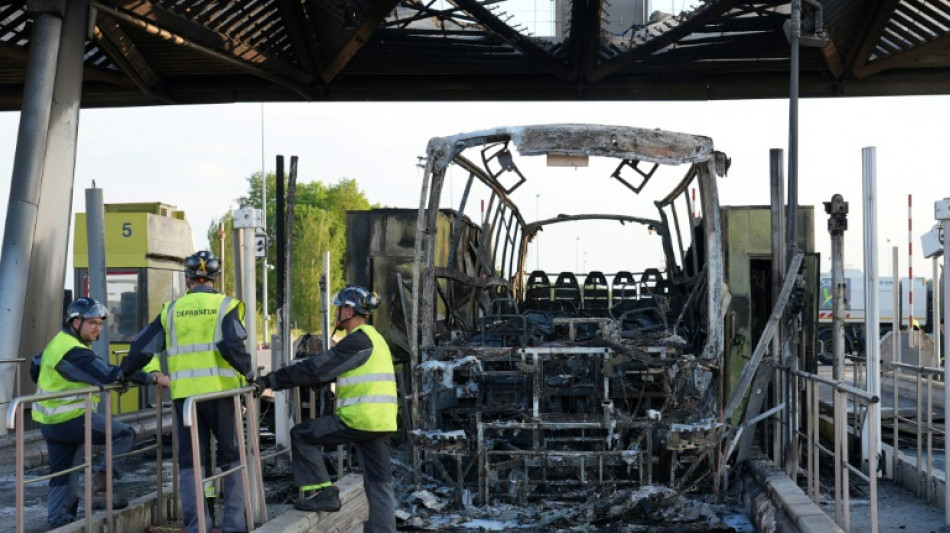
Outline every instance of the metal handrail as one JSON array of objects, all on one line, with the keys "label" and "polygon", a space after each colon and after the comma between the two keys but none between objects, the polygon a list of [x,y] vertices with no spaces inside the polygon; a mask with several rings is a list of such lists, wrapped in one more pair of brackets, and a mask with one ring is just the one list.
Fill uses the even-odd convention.
[{"label": "metal handrail", "polygon": [[[945,369],[892,361],[893,396],[894,407],[892,412],[893,428],[893,449],[895,478],[902,463],[899,459],[899,423],[912,424],[915,429],[916,451],[915,494],[932,502],[936,497],[936,488],[934,480],[934,465],[933,438],[935,434],[946,436],[946,425],[943,430],[933,424],[933,389],[934,377],[942,377]],[[898,382],[903,371],[915,373],[916,403],[914,411],[918,416],[914,419],[901,417],[899,410]],[[926,421],[923,425],[919,418],[923,404],[923,381],[926,385]],[[922,463],[926,456],[926,470]],[[926,440],[926,453],[924,453],[924,440]]]},{"label": "metal handrail", "polygon": [[[248,386],[239,388],[213,392],[187,397],[184,401],[182,412],[184,427],[190,428],[196,504],[199,531],[207,531],[204,509],[204,483],[216,480],[240,471],[244,494],[247,526],[249,530],[254,528],[255,520],[255,509],[252,505],[249,475],[253,474],[256,488],[254,496],[257,507],[257,518],[260,523],[266,522],[266,509],[263,488],[263,480],[260,465],[259,438],[259,428],[257,424],[257,401],[253,394],[256,387]],[[235,427],[240,428],[237,433],[240,461],[239,465],[226,471],[205,477],[201,462],[198,428],[196,422],[198,402],[214,400],[233,397],[234,405]],[[245,428],[240,399],[244,395],[247,415],[247,439],[245,439]],[[250,454],[255,468],[248,468],[248,443],[250,448]]]},{"label": "metal handrail", "polygon": [[[867,474],[851,465],[848,458],[847,425],[848,419],[847,408],[848,396],[863,400],[869,404],[880,403],[881,397],[855,387],[841,381],[830,379],[786,366],[785,370],[790,374],[804,379],[807,409],[806,434],[808,449],[818,453],[809,453],[807,471],[808,495],[817,503],[819,498],[819,457],[823,454],[835,457],[835,520],[846,532],[850,531],[850,516],[851,508],[849,488],[849,473],[853,473],[870,485],[871,533],[877,533],[878,522],[877,491],[877,443],[875,438],[878,421],[871,417],[869,433],[871,440]],[[835,433],[833,451],[820,446],[818,441],[819,393],[818,389],[821,385],[831,387],[833,391],[834,427]],[[796,432],[797,439],[802,436],[800,432]]]},{"label": "metal handrail", "polygon": [[[16,533],[24,532],[25,485],[42,481],[83,469],[87,481],[84,488],[86,531],[92,531],[92,431],[91,416],[96,411],[93,407],[93,395],[101,393],[104,397],[105,437],[104,442],[106,489],[106,518],[108,530],[114,531],[112,466],[113,459],[146,452],[156,448],[158,494],[161,495],[162,478],[161,473],[161,463],[162,403],[157,401],[156,444],[116,456],[112,452],[112,391],[122,391],[126,387],[118,385],[105,385],[16,397],[10,403],[6,419],[6,429],[15,430],[16,456],[16,495],[15,528]],[[27,480],[24,475],[24,410],[27,403],[84,395],[85,412],[84,459],[83,463],[72,468]],[[160,510],[160,519],[164,516]]]}]

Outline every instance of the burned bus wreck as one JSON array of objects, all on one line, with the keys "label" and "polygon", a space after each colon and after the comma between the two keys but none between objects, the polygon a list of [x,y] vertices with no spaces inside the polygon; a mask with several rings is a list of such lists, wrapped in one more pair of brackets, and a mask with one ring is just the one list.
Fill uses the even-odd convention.
[{"label": "burned bus wreck", "polygon": [[[415,472],[446,482],[459,502],[479,506],[506,503],[522,506],[533,501],[609,500],[612,495],[651,488],[678,494],[716,484],[720,444],[729,431],[722,421],[722,259],[716,179],[726,174],[729,162],[708,137],[630,127],[568,124],[503,128],[434,139],[428,145],[414,248],[411,295],[403,305],[409,327],[406,343],[412,370],[408,415]],[[541,232],[596,221],[644,236],[658,249],[648,253],[643,243],[621,235],[610,241],[614,247],[635,248],[638,256],[659,259],[631,270],[574,272],[529,268],[530,251]],[[536,201],[541,193],[576,197],[578,208],[584,208],[583,196],[629,194],[621,213],[569,212],[530,223],[518,203]],[[447,177],[461,177],[464,188],[457,203],[446,209]],[[575,186],[552,176],[561,171]],[[599,178],[596,194],[587,184]],[[581,178],[581,170],[600,175]]]}]

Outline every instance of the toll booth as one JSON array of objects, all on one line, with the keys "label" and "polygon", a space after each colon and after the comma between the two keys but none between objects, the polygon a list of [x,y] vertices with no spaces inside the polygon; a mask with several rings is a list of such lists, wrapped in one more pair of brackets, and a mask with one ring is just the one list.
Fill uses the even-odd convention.
[{"label": "toll booth", "polygon": [[[182,295],[186,291],[183,262],[185,258],[194,252],[192,231],[182,211],[170,205],[161,203],[131,203],[127,204],[105,204],[104,209],[107,301],[110,317],[107,322],[110,344],[110,362],[118,365],[125,356],[136,333],[160,313],[163,303]],[[76,297],[89,296],[89,262],[86,217],[86,213],[77,213],[74,226],[73,252],[74,278],[74,293]],[[143,395],[155,393],[152,387],[142,387],[123,394],[113,402],[115,414],[136,411],[151,400]]]},{"label": "toll booth", "polygon": [[[767,206],[723,206],[721,210],[724,259],[724,279],[729,293],[724,306],[725,353],[724,358],[724,395],[727,397],[762,336],[772,311],[772,293],[771,208]],[[815,252],[814,233],[814,206],[800,205],[797,210],[797,246],[803,253],[804,288],[803,317],[803,351],[814,361],[818,300],[818,283],[821,257]]]}]

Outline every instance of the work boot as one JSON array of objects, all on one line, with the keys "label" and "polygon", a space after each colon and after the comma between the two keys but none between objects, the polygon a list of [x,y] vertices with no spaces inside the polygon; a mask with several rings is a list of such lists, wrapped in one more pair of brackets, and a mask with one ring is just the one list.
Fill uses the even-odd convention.
[{"label": "work boot", "polygon": [[339,492],[337,488],[331,485],[320,490],[310,497],[298,498],[294,503],[294,507],[299,510],[313,512],[317,511],[332,512],[340,511],[341,506],[341,502],[339,498]]},{"label": "work boot", "polygon": [[[96,510],[107,509],[106,491],[107,489],[105,472],[94,472],[93,487],[93,492],[92,507]],[[120,496],[113,491],[113,509],[121,509],[127,507],[129,503],[128,499]]]}]

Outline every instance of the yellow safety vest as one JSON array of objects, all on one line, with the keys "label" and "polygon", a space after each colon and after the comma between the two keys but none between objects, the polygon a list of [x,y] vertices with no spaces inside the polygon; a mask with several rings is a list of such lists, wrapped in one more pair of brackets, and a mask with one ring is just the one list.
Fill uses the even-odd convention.
[{"label": "yellow safety vest", "polygon": [[348,427],[366,431],[387,432],[396,431],[397,427],[398,398],[391,353],[386,342],[378,332],[371,325],[361,325],[352,331],[363,331],[371,340],[373,347],[371,356],[363,365],[342,374],[337,378],[337,414]]},{"label": "yellow safety vest", "polygon": [[221,391],[244,386],[245,378],[230,365],[219,352],[217,345],[222,339],[222,320],[232,310],[239,307],[239,317],[243,320],[244,310],[243,303],[218,293],[206,292],[192,292],[164,305],[161,318],[165,334],[165,353],[171,385],[171,398],[178,399],[204,393]]},{"label": "yellow safety vest", "polygon": [[[89,349],[89,347],[73,335],[64,331],[60,331],[53,337],[44,350],[41,359],[41,368],[36,393],[40,394],[60,392],[76,389],[88,388],[93,385],[88,383],[71,381],[62,376],[56,369],[57,365],[68,352],[77,347]],[[42,424],[58,424],[82,416],[85,411],[85,397],[81,395],[34,402],[32,412],[32,420]],[[93,395],[93,401],[94,405],[99,403],[99,395]]]}]

